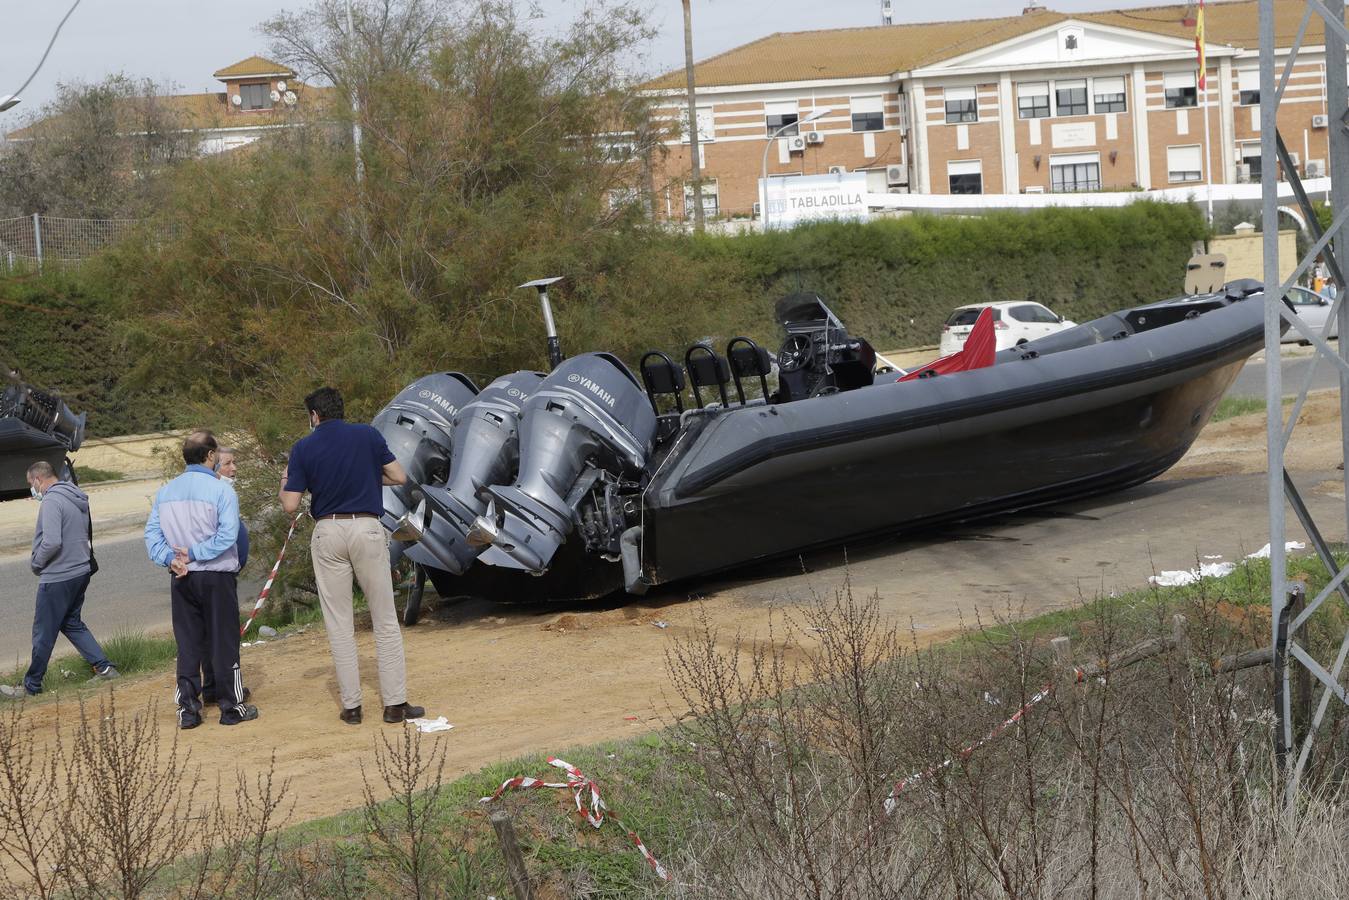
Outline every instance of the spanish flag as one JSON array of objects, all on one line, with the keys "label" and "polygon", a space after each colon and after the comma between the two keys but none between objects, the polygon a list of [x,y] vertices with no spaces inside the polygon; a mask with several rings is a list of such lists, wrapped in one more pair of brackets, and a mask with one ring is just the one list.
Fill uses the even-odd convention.
[{"label": "spanish flag", "polygon": [[1205,7],[1204,0],[1198,0],[1195,30],[1195,46],[1197,55],[1198,69],[1197,85],[1201,92],[1206,90],[1206,62],[1204,24],[1204,13]]}]

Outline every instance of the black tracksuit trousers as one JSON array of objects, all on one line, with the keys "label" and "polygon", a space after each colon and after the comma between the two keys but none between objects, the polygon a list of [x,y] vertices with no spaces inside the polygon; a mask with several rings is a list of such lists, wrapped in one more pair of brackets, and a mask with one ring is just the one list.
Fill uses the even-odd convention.
[{"label": "black tracksuit trousers", "polygon": [[235,719],[242,713],[242,684],[239,667],[240,649],[237,590],[237,574],[228,572],[194,571],[183,577],[172,577],[171,596],[172,624],[178,651],[176,670],[177,681],[176,700],[180,725],[187,720],[200,719],[201,708],[203,647],[209,646],[215,691],[223,720]]}]

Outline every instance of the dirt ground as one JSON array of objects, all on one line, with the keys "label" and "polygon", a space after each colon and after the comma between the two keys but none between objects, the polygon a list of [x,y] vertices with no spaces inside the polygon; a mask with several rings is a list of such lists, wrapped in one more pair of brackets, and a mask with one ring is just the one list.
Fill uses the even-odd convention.
[{"label": "dirt ground", "polygon": [[[1265,471],[1266,443],[1266,421],[1263,413],[1241,416],[1207,425],[1195,444],[1181,461],[1161,478],[1169,480],[1188,478],[1257,473]],[[1342,461],[1342,449],[1338,391],[1311,392],[1299,415],[1293,438],[1285,457],[1285,467],[1292,471],[1315,471],[1334,470]],[[1285,417],[1292,408],[1285,407]]]},{"label": "dirt ground", "polygon": [[[767,622],[766,602],[751,589],[732,582],[705,587],[709,594],[691,603],[687,587],[623,606],[577,609],[460,605],[439,610],[405,633],[411,700],[454,723],[453,731],[422,738],[444,743],[448,754],[447,775],[453,777],[526,753],[557,753],[576,744],[639,736],[682,709],[666,684],[665,655],[672,641],[696,628],[696,616],[704,610],[728,644],[737,630],[758,634]],[[325,816],[356,806],[361,800],[360,763],[370,764],[377,737],[401,726],[382,725],[371,634],[359,634],[367,722],[358,728],[339,723],[335,680],[322,628],[313,625],[302,633],[244,649],[244,676],[262,713],[259,721],[229,728],[216,725],[212,716],[202,728],[181,733],[181,745],[204,770],[231,778],[236,767],[257,772],[275,751],[277,774],[291,780],[295,822]],[[1264,419],[1257,414],[1210,425],[1187,456],[1166,479],[1199,479],[1258,472],[1264,465]],[[1339,460],[1339,419],[1334,392],[1314,397],[1305,411],[1289,467],[1317,473],[1333,472]],[[160,675],[123,681],[117,688],[117,706],[123,711],[153,708],[166,731],[173,726],[171,678]],[[70,697],[34,705],[27,716],[43,739],[52,740],[54,726],[72,716]],[[926,615],[923,640],[937,640],[960,626],[959,609],[954,604]],[[1027,614],[1060,606],[1071,599],[1046,592],[1025,605]],[[1325,491],[1342,491],[1332,480],[1321,484]]]}]

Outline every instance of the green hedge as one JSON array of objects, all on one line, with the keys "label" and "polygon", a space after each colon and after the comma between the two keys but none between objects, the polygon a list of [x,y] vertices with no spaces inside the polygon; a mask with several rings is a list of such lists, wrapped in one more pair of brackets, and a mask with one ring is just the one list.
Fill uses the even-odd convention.
[{"label": "green hedge", "polygon": [[954,306],[987,301],[1030,300],[1039,302],[1078,322],[1121,308],[1179,295],[1193,242],[1206,238],[1204,218],[1195,206],[1140,202],[1117,210],[1051,209],[1029,213],[1009,212],[973,217],[914,216],[866,223],[827,223],[786,232],[694,242],[698,253],[733,256],[755,283],[754,315],[767,316],[772,299],[790,290],[812,290],[826,299],[854,333],[868,337],[879,349],[936,344],[944,320]]},{"label": "green hedge", "polygon": [[176,399],[170,380],[151,387],[132,386],[125,377],[130,366],[124,345],[119,338],[121,318],[105,292],[91,291],[77,273],[0,277],[0,364],[17,366],[27,381],[37,387],[59,392],[75,412],[89,412],[87,436],[101,437],[148,432],[180,425],[174,414]]}]

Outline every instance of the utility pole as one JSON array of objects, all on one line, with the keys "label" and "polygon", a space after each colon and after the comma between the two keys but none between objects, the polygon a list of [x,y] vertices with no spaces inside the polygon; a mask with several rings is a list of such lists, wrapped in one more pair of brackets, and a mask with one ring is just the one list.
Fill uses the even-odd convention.
[{"label": "utility pole", "polygon": [[700,152],[696,106],[695,83],[692,41],[691,0],[682,0],[684,21],[685,66],[686,70],[688,114],[688,128],[691,159],[691,170],[693,197],[693,211],[695,232],[701,233],[704,229],[704,217]]},{"label": "utility pole", "polygon": [[355,173],[357,182],[363,181],[364,173],[364,167],[361,149],[362,139],[361,129],[359,121],[360,115],[360,107],[357,89],[352,73],[356,43],[351,0],[346,0],[346,15],[348,30],[347,38],[348,42],[349,69],[348,76],[351,80],[350,87],[350,101],[353,115],[352,134],[355,157]]}]

